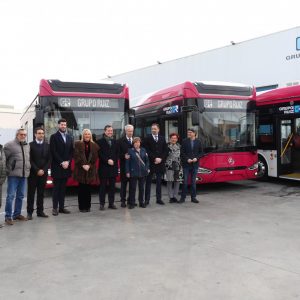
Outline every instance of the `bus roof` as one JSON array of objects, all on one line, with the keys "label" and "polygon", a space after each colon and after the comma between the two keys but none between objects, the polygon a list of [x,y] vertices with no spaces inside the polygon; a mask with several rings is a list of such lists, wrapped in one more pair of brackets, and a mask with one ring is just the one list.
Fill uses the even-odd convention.
[{"label": "bus roof", "polygon": [[257,96],[257,105],[259,106],[271,104],[275,104],[287,102],[289,101],[300,100],[300,85],[296,85],[294,86],[284,87],[275,89],[268,91],[262,93]]},{"label": "bus roof", "polygon": [[217,98],[224,98],[224,95],[229,96],[233,99],[239,98],[239,99],[244,97],[248,99],[255,97],[255,87],[238,83],[225,82],[211,81],[202,81],[194,82],[186,81],[186,82],[170,87],[145,95],[138,100],[136,107],[143,105],[149,104],[154,102],[165,101],[172,99],[183,97],[184,98],[197,98],[201,97],[206,96]]},{"label": "bus roof", "polygon": [[129,94],[128,87],[124,84],[114,83],[110,82],[102,83],[94,83],[72,82],[65,82],[58,80],[48,80],[42,79],[40,82],[39,96],[64,96],[99,97],[107,97],[124,98],[129,99]]}]

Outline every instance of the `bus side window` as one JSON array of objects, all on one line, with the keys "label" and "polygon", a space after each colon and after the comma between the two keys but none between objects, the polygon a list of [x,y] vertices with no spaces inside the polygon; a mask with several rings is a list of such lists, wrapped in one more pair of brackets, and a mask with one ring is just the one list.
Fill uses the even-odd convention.
[{"label": "bus side window", "polygon": [[258,147],[263,149],[265,147],[263,146],[268,146],[268,147],[274,143],[273,130],[273,125],[271,124],[260,124],[258,128]]}]

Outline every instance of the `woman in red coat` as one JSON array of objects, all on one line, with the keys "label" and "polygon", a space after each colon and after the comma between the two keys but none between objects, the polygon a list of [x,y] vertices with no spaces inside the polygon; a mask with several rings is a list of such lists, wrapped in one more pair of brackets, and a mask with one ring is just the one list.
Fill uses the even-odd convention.
[{"label": "woman in red coat", "polygon": [[82,132],[82,137],[80,141],[75,142],[74,158],[75,164],[73,178],[79,182],[78,193],[78,198],[79,210],[82,212],[89,212],[91,205],[91,184],[98,181],[98,176],[96,166],[96,164],[98,157],[99,146],[93,141],[91,130],[85,128]]}]

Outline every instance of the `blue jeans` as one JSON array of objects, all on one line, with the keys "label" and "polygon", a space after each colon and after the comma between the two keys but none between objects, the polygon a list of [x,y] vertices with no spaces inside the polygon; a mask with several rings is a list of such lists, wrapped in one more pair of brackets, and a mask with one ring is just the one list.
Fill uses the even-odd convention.
[{"label": "blue jeans", "polygon": [[183,169],[184,181],[182,189],[181,198],[181,199],[185,199],[186,197],[188,184],[188,180],[190,173],[191,175],[191,199],[196,198],[196,178],[198,170],[198,164],[194,164],[196,165],[188,166],[184,166]]},{"label": "blue jeans", "polygon": [[[19,215],[21,215],[22,205],[24,197],[25,191],[26,182],[26,178],[24,177],[8,176],[7,179],[7,193],[5,211],[5,219],[8,219],[15,218]],[[15,198],[14,213],[13,210],[13,202]]]}]

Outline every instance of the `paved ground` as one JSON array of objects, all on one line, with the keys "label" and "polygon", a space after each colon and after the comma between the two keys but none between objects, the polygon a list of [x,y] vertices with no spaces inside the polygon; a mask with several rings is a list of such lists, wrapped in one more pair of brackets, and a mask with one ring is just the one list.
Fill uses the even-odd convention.
[{"label": "paved ground", "polygon": [[[37,218],[0,229],[0,299],[173,299],[207,299],[253,300],[300,299],[300,183],[274,180],[266,182],[247,181],[203,186],[198,191],[200,204],[169,204],[163,207],[154,204],[153,197],[151,206],[145,209],[139,208],[132,210],[123,209],[99,211],[97,194],[93,199],[92,212],[84,214],[78,212],[76,201],[76,192],[70,192],[66,202],[73,214],[43,219]],[[51,200],[47,197],[46,206],[51,208]],[[2,206],[0,218],[2,223],[4,218]],[[164,186],[164,200],[167,200],[166,190]]]}]

